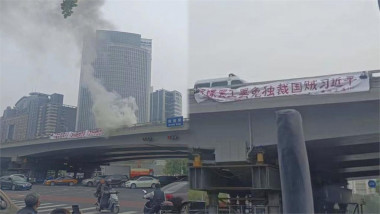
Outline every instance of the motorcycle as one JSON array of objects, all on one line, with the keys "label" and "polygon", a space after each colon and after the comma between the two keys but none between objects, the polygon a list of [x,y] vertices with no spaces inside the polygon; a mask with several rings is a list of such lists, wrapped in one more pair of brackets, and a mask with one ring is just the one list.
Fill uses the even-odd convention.
[{"label": "motorcycle", "polygon": [[[119,193],[119,192],[112,189],[112,187],[108,188],[110,189],[104,191],[102,199],[101,198],[100,203],[96,203],[96,210],[100,212],[100,211],[105,210],[111,211],[111,212],[116,214],[119,213],[120,207],[120,206],[117,194]],[[105,202],[103,200],[107,200],[106,205]]]},{"label": "motorcycle", "polygon": [[[144,194],[143,198],[149,200],[145,203],[143,211],[144,214],[149,214],[152,212],[153,206],[152,208],[153,202],[153,196],[152,192],[148,194],[146,190],[143,190]],[[164,201],[160,206],[160,211],[157,213],[155,214],[160,214],[173,213],[173,207],[174,207],[172,202],[168,201]]]}]

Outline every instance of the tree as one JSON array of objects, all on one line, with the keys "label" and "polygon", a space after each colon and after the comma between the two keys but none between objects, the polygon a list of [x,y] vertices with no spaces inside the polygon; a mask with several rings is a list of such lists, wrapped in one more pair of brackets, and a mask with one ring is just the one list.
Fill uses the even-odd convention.
[{"label": "tree", "polygon": [[176,159],[174,160],[168,160],[165,165],[164,169],[164,173],[167,175],[187,175],[188,173],[188,159]]},{"label": "tree", "polygon": [[77,7],[77,4],[78,0],[63,0],[63,2],[61,4],[62,13],[64,16],[64,18],[66,18],[72,14],[73,13],[72,9],[75,7]]}]

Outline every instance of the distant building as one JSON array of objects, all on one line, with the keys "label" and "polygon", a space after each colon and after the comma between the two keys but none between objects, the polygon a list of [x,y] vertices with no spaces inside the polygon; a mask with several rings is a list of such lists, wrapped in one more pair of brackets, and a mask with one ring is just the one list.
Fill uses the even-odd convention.
[{"label": "distant building", "polygon": [[10,141],[20,141],[28,139],[33,139],[37,137],[46,136],[52,133],[68,131],[75,131],[76,107],[72,107],[63,105],[63,95],[55,93],[51,95],[34,92],[29,94],[31,96],[24,96],[17,102],[14,108],[9,107],[4,111],[3,115],[0,119],[0,138],[1,142]]},{"label": "distant building", "polygon": [[[152,40],[141,38],[141,35],[131,33],[112,31],[98,30],[96,33],[96,38],[95,47],[90,47],[88,43],[84,48],[82,59],[87,59],[89,55],[94,53],[86,51],[92,48],[96,48],[96,60],[92,63],[94,71],[94,76],[99,79],[107,91],[113,91],[118,93],[121,97],[125,98],[130,96],[135,98],[138,107],[137,118],[137,123],[149,122],[149,116],[150,98],[149,100],[151,81],[151,62]],[[93,129],[97,128],[92,110],[92,102],[91,95],[85,85],[84,72],[88,72],[85,66],[82,66],[78,100],[78,111],[76,129],[79,131]]]},{"label": "distant building", "polygon": [[369,179],[364,179],[362,180],[356,180],[348,181],[349,185],[348,186],[349,189],[352,189],[352,193],[354,194],[363,195],[374,194],[376,193],[376,189],[374,188],[370,188],[368,184]]},{"label": "distant building", "polygon": [[182,96],[180,92],[176,91],[169,91],[162,89],[151,93],[151,106],[150,108],[151,122],[165,122],[167,117],[168,118],[182,115]]}]

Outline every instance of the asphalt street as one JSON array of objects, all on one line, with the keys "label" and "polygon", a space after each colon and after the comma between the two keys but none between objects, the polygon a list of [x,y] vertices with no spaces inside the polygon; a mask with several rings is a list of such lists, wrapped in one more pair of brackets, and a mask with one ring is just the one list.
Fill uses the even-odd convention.
[{"label": "asphalt street", "polygon": [[[21,208],[24,207],[24,197],[30,192],[35,192],[40,194],[41,198],[41,204],[38,210],[38,214],[49,214],[52,209],[59,208],[67,208],[71,210],[71,205],[78,205],[83,214],[89,214],[100,213],[95,210],[95,205],[96,199],[93,194],[95,193],[96,187],[86,187],[78,185],[76,186],[52,186],[34,185],[31,191],[22,191],[2,190],[11,198],[13,202]],[[120,214],[135,214],[142,213],[143,207],[146,201],[143,197],[143,193],[142,189],[129,189],[121,187],[119,188],[114,188],[120,193],[118,194],[120,205]],[[149,193],[153,189],[146,189]],[[108,212],[102,211],[103,214]]]}]

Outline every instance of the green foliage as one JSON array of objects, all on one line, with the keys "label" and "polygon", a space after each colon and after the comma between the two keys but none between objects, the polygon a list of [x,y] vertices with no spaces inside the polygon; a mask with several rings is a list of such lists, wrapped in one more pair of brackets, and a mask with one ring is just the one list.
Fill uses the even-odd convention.
[{"label": "green foliage", "polygon": [[191,200],[196,201],[206,201],[208,200],[207,193],[208,192],[203,191],[193,190],[189,189],[188,194],[188,198],[191,202]]},{"label": "green foliage", "polygon": [[167,175],[187,175],[188,173],[188,167],[187,162],[188,164],[188,159],[172,159],[174,160],[169,160],[167,161],[163,171]]},{"label": "green foliage", "polygon": [[66,18],[72,14],[73,13],[72,9],[75,7],[77,7],[77,4],[78,0],[63,0],[63,2],[61,4],[62,13],[64,16],[64,18]]}]

